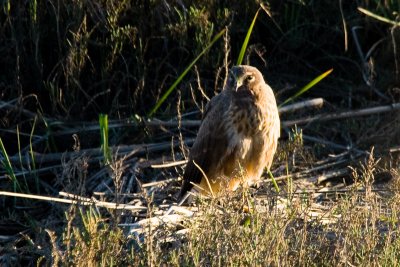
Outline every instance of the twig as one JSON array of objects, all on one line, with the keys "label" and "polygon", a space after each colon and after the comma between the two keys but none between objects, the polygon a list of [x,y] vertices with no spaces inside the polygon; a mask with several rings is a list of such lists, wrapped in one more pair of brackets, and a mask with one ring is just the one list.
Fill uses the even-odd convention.
[{"label": "twig", "polygon": [[186,164],[189,161],[187,160],[182,160],[178,161],[174,161],[161,164],[152,164],[151,167],[156,169],[159,168],[166,168],[173,167]]},{"label": "twig", "polygon": [[[102,207],[111,209],[124,210],[134,210],[136,211],[147,210],[147,207],[130,205],[128,204],[122,204],[110,202],[98,201],[93,201],[70,199],[64,199],[55,197],[51,197],[38,195],[18,193],[4,191],[0,191],[0,195],[23,198],[32,199],[43,200],[47,201],[64,203],[86,205],[84,206],[94,205],[98,207]],[[78,199],[80,198],[82,197],[78,197]]]},{"label": "twig", "polygon": [[343,5],[342,0],[339,0],[339,6],[342,19],[343,28],[344,36],[344,49],[346,53],[348,49],[348,38],[347,27],[345,18],[343,10]]},{"label": "twig", "polygon": [[298,124],[304,124],[316,121],[324,121],[347,118],[363,116],[374,114],[382,113],[391,111],[400,110],[400,103],[394,103],[394,104],[369,108],[361,109],[352,111],[348,111],[331,114],[319,115],[312,117],[282,122],[282,125],[287,127],[292,126]]},{"label": "twig", "polygon": [[[340,119],[363,116],[374,114],[382,113],[396,110],[400,110],[400,103],[394,103],[394,104],[369,108],[362,109],[329,114],[324,114],[311,117],[288,121],[282,121],[282,127],[288,127],[293,126],[297,124],[304,124],[309,123],[315,121],[327,121],[331,120]],[[145,123],[148,126],[155,126],[176,127],[178,122],[176,121],[169,121],[153,120]],[[200,120],[185,120],[181,121],[181,127],[196,127],[200,126],[201,122]],[[283,110],[285,112],[292,111],[292,108],[299,109],[303,104],[296,103],[296,104],[291,105],[290,109]],[[293,105],[297,105],[294,108]],[[317,103],[320,101],[316,101]],[[286,108],[290,106],[286,106]]]},{"label": "twig", "polygon": [[[279,111],[281,114],[300,109],[307,107],[319,107],[324,104],[322,103],[325,101],[321,98],[315,98],[317,99],[308,100],[301,102],[296,103],[279,108]],[[156,119],[152,119],[154,120],[144,122],[147,127],[155,126],[176,127],[178,124],[177,120],[163,121]],[[200,126],[201,122],[201,120],[182,120],[181,122],[181,126],[184,127],[196,127]]]},{"label": "twig", "polygon": [[282,107],[279,108],[279,113],[281,114],[289,112],[291,112],[308,107],[316,107],[320,108],[324,104],[324,100],[321,98],[316,98],[314,99],[308,100],[296,103]]},{"label": "twig", "polygon": [[[201,167],[193,160],[193,164],[197,167],[202,174],[205,179],[207,183],[207,185],[211,194],[213,198],[215,197],[214,193],[208,178],[207,176]],[[200,187],[203,191],[204,189]]]},{"label": "twig", "polygon": [[97,203],[98,202],[97,199],[84,197],[70,193],[65,192],[61,191],[60,190],[59,195],[67,198],[71,198],[75,200],[83,201],[88,202],[93,202]]},{"label": "twig", "polygon": [[[145,125],[149,127],[156,127],[160,126],[171,127],[177,127],[178,123],[179,122],[174,120],[172,121],[164,121],[156,119],[153,119],[153,120],[145,122]],[[181,127],[196,127],[200,126],[201,122],[201,120],[182,120],[181,123]]]},{"label": "twig", "polygon": [[391,153],[400,152],[400,146],[396,146],[398,147],[394,147],[389,149],[389,153]]},{"label": "twig", "polygon": [[327,180],[335,177],[342,176],[346,174],[348,174],[349,170],[348,168],[344,168],[342,169],[336,170],[329,172],[325,174],[319,175],[315,177],[310,178],[311,180],[315,179],[317,180],[317,184],[319,184]]},{"label": "twig", "polygon": [[178,178],[172,178],[168,179],[154,182],[146,183],[147,184],[142,184],[142,188],[157,186],[161,184],[166,184],[172,182],[180,181],[182,179]]}]

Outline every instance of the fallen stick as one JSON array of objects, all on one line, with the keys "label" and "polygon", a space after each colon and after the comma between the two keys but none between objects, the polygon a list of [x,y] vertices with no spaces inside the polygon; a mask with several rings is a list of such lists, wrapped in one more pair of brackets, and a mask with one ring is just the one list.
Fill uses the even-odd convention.
[{"label": "fallen stick", "polygon": [[176,161],[168,162],[161,164],[153,164],[152,163],[151,168],[166,168],[178,166],[186,164],[189,161],[187,160],[179,160],[181,161]]},{"label": "fallen stick", "polygon": [[311,177],[310,180],[312,180],[316,179],[317,184],[321,184],[323,182],[336,177],[343,176],[349,173],[349,169],[347,168],[342,168],[344,169],[335,170],[324,174],[318,175],[314,177]]},{"label": "fallen stick", "polygon": [[306,118],[282,122],[282,126],[287,126],[285,127],[292,126],[298,124],[304,124],[316,121],[324,121],[349,118],[381,113],[398,110],[400,110],[400,103],[395,103],[390,105],[361,109],[352,111],[348,111],[331,114],[324,114]]},{"label": "fallen stick", "polygon": [[400,152],[400,146],[395,147],[391,148],[389,150],[390,153]]},{"label": "fallen stick", "polygon": [[23,198],[30,199],[45,200],[45,201],[65,203],[70,204],[78,204],[87,206],[92,205],[94,205],[98,207],[102,207],[110,209],[125,210],[131,210],[138,211],[147,210],[147,207],[130,205],[128,204],[122,204],[110,202],[98,201],[94,201],[71,199],[65,199],[54,197],[45,196],[29,194],[17,193],[4,191],[0,191],[0,196],[7,196]]},{"label": "fallen stick", "polygon": [[[340,119],[363,116],[374,114],[382,113],[396,110],[400,110],[400,103],[395,103],[390,105],[361,109],[352,111],[348,111],[331,114],[323,114],[311,117],[294,120],[286,121],[282,121],[281,124],[282,127],[288,127],[300,124],[304,124],[316,121],[327,121],[331,120]],[[169,121],[153,120],[151,121],[145,121],[145,126],[152,126],[177,127],[178,123],[177,121]],[[201,120],[181,120],[181,127],[197,127],[201,125]],[[295,110],[304,107],[305,104],[297,103],[292,105],[295,106]],[[284,111],[287,112],[293,109],[289,109]]]},{"label": "fallen stick", "polygon": [[[109,122],[109,128],[131,127],[135,127],[139,126],[143,124],[149,127],[165,126],[166,127],[176,127],[178,124],[178,120],[174,119],[168,121],[164,121],[156,119],[151,120],[143,120],[142,122],[130,121],[117,121],[117,120]],[[321,107],[325,101],[321,98],[314,98],[316,99],[307,100],[300,102],[284,106],[279,108],[279,113],[283,114],[284,113],[290,112],[309,107]],[[78,132],[93,131],[100,131],[100,125],[89,122],[83,126],[76,128],[57,131],[53,133],[54,136],[65,135],[73,134]],[[201,120],[181,120],[181,127],[197,127],[201,125]],[[198,112],[197,111],[186,114],[191,115]],[[63,124],[68,125],[68,122]]]},{"label": "fallen stick", "polygon": [[306,108],[311,107],[317,107],[319,108],[323,106],[324,102],[323,98],[316,98],[314,99],[308,100],[296,103],[282,107],[279,108],[279,113],[281,114],[289,112],[292,112],[297,110]]},{"label": "fallen stick", "polygon": [[[168,142],[157,143],[138,145],[124,145],[111,147],[113,153],[118,154],[116,155],[121,156],[129,154],[129,156],[138,155],[148,152],[155,152],[164,150],[170,148],[171,146],[176,147],[180,145],[180,141],[176,141],[172,143]],[[53,153],[43,154],[35,152],[33,154],[36,162],[43,163],[47,163],[61,160],[63,157],[67,160],[71,158],[76,157],[82,155],[86,155],[91,157],[102,157],[103,153],[100,148],[94,148],[90,149],[83,149],[79,151],[75,152]],[[11,163],[19,163],[20,159],[18,155],[9,158]],[[184,141],[186,145],[190,145],[194,142],[194,138],[188,138]]]},{"label": "fallen stick", "polygon": [[[321,98],[315,98],[317,99],[312,99],[289,105],[279,108],[279,113],[281,114],[292,111],[296,111],[296,110],[305,108],[306,107],[321,107],[323,104],[324,100]],[[175,127],[179,124],[176,120],[164,121],[163,121],[156,119],[152,119],[154,120],[144,122],[146,126],[152,127],[153,126]],[[201,120],[182,120],[181,123],[181,127],[196,127],[200,126],[201,122]]]},{"label": "fallen stick", "polygon": [[[178,121],[164,121],[156,119],[152,119],[154,120],[144,122],[146,123],[144,124],[149,127],[157,127],[161,126],[168,127],[177,127],[178,125]],[[181,127],[199,127],[201,123],[201,120],[182,120],[180,123]]]}]

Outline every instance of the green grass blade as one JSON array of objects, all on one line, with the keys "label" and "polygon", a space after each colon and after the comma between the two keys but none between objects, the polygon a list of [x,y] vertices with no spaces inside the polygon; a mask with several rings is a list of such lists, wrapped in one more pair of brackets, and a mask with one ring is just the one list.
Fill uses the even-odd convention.
[{"label": "green grass blade", "polygon": [[110,164],[112,159],[111,152],[108,141],[109,140],[108,135],[108,128],[109,130],[108,123],[108,115],[106,114],[100,114],[99,117],[99,123],[101,138],[101,149],[103,153],[105,164],[108,165]]},{"label": "green grass blade", "polygon": [[329,70],[323,73],[314,79],[302,88],[294,95],[291,97],[287,99],[281,104],[278,106],[280,107],[295,99],[301,95],[306,92],[318,83],[327,76],[334,70],[332,69]]},{"label": "green grass blade", "polygon": [[17,188],[19,192],[21,192],[21,188],[13,170],[10,160],[3,143],[1,137],[0,138],[0,151],[3,155],[3,159],[4,158],[1,162],[8,175],[9,175],[13,183],[13,186],[14,192],[17,192]]},{"label": "green grass blade", "polygon": [[241,65],[244,57],[245,52],[247,48],[250,37],[254,26],[260,10],[260,8],[259,8],[256,13],[250,26],[248,30],[244,41],[242,45],[236,65]]},{"label": "green grass blade", "polygon": [[[33,144],[32,140],[33,138],[37,120],[37,116],[35,116],[31,131],[29,139],[29,153],[31,157],[32,165],[31,167],[34,172],[36,169],[35,157],[33,149]],[[36,193],[40,193],[39,178],[37,173],[36,172],[32,173],[34,174],[36,189]]]},{"label": "green grass blade", "polygon": [[376,19],[383,22],[394,25],[395,26],[400,26],[400,22],[396,22],[392,20],[386,18],[376,14],[370,11],[360,7],[358,7],[358,10],[366,15]]},{"label": "green grass blade", "polygon": [[280,189],[271,171],[269,170],[267,170],[267,172],[275,188],[278,193],[280,192]]},{"label": "green grass blade", "polygon": [[225,33],[226,29],[224,29],[216,35],[207,47],[196,57],[182,73],[177,79],[168,89],[162,96],[160,99],[148,114],[148,117],[151,117],[158,109],[171,93],[177,86],[186,75],[189,71],[200,58],[206,53],[221,36]]},{"label": "green grass blade", "polygon": [[[19,126],[18,124],[16,129],[17,133],[17,137],[18,153],[19,161],[21,168],[22,170],[23,168],[23,164],[21,150],[21,144],[20,135]],[[25,192],[30,193],[28,184],[26,178],[24,171],[22,174],[24,181],[24,185],[23,183],[24,189],[26,191],[22,191],[20,192]]]}]

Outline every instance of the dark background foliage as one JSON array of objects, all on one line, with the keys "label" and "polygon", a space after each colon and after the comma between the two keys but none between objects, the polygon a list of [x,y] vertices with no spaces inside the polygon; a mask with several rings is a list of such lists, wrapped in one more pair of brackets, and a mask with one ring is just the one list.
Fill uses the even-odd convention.
[{"label": "dark background foliage", "polygon": [[[68,120],[95,120],[100,112],[109,114],[113,117],[126,118],[134,114],[145,115],[190,62],[202,51],[216,33],[227,27],[228,31],[230,51],[228,56],[231,64],[235,62],[249,25],[259,6],[256,1],[73,1],[16,1],[11,3],[8,12],[4,3],[1,18],[0,45],[2,101],[18,98],[21,104],[33,111],[40,109],[42,113]],[[359,57],[352,34],[352,27],[362,27],[356,32],[364,54],[379,41],[383,40],[372,53],[376,75],[375,83],[382,93],[390,93],[394,82],[398,82],[395,76],[393,48],[388,25],[374,20],[356,11],[358,1],[344,1],[342,16],[338,1],[272,1],[266,4],[273,18],[262,10],[255,27],[246,59],[247,63],[259,67],[273,86],[281,100],[292,94],[296,89],[327,69],[334,68],[334,72],[322,86],[311,93],[337,103],[346,98],[350,89],[363,86],[362,75],[364,64]],[[216,71],[222,66],[225,52],[222,39],[196,65],[199,71],[202,84],[209,96],[222,87],[223,79],[215,81]],[[179,87],[184,101],[192,101],[188,84],[197,78],[192,71]],[[391,17],[390,8],[377,3],[365,2],[365,7]],[[16,115],[2,121],[5,127],[10,127],[21,118]],[[348,47],[346,52],[342,18],[346,22]],[[169,105],[176,102],[174,94],[161,109],[166,111]],[[280,93],[286,84],[293,85],[292,91]],[[361,100],[374,101],[375,95],[371,93]],[[356,107],[361,99],[353,97]],[[33,93],[36,98],[23,99]],[[396,30],[394,38],[399,38]],[[186,107],[191,108],[190,102]]]}]

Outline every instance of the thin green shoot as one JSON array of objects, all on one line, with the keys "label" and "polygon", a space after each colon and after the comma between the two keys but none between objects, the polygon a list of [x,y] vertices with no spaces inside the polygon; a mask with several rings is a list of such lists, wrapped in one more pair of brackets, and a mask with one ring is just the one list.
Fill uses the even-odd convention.
[{"label": "thin green shoot", "polygon": [[30,11],[31,19],[34,25],[35,24],[37,23],[37,0],[32,0],[34,1],[30,1]]},{"label": "thin green shoot", "polygon": [[108,115],[106,114],[100,114],[99,117],[99,122],[101,138],[101,149],[103,153],[104,161],[105,165],[109,165],[110,164],[112,160],[111,151],[109,146],[108,137],[108,128],[109,130],[108,123]]},{"label": "thin green shoot", "polygon": [[[29,139],[29,151],[31,158],[31,167],[33,171],[37,170],[36,169],[35,158],[33,148],[33,144],[32,139],[34,135],[35,128],[36,126],[37,116],[35,116],[31,131]],[[36,192],[39,193],[40,193],[39,180],[37,173],[35,172],[33,172],[35,178]]]},{"label": "thin green shoot", "polygon": [[46,131],[46,142],[49,149],[53,149],[56,150],[56,146],[54,140],[54,136],[52,132],[51,124],[48,123],[48,119],[43,115],[41,111],[38,111],[38,115],[39,114],[41,118],[43,123],[44,123]]},{"label": "thin green shoot", "polygon": [[277,183],[277,182],[274,177],[271,171],[268,169],[267,172],[269,176],[269,177],[271,180],[275,188],[275,189],[277,192],[278,194],[280,191],[280,189]]},{"label": "thin green shoot", "polygon": [[[79,209],[79,214],[82,220],[83,225],[85,229],[88,229],[89,227],[89,216],[90,214],[88,210],[86,210],[86,213],[80,206]],[[91,208],[92,207],[89,207],[89,211]]]},{"label": "thin green shoot", "polygon": [[148,114],[148,117],[151,117],[159,108],[164,102],[167,98],[182,80],[193,66],[214,44],[221,36],[225,33],[226,29],[224,29],[216,35],[207,47],[195,58],[175,81],[162,96],[160,99]]},{"label": "thin green shoot", "polygon": [[[20,134],[19,127],[17,124],[17,130],[16,128],[17,133],[17,137],[18,153],[19,160],[21,168],[21,169],[25,169],[23,167],[22,158],[21,149],[21,145]],[[26,177],[25,176],[25,172],[22,172],[22,173],[24,180],[25,191],[24,192],[30,193],[29,191],[29,187],[27,183]]]},{"label": "thin green shoot", "polygon": [[4,13],[8,15],[9,17],[11,8],[10,5],[10,1],[12,0],[7,0],[3,2],[3,9]]},{"label": "thin green shoot", "polygon": [[385,23],[391,24],[395,26],[400,26],[400,22],[397,22],[381,16],[374,13],[370,11],[360,7],[358,7],[358,10],[366,15],[371,17],[377,20],[381,21]]},{"label": "thin green shoot", "polygon": [[243,226],[246,227],[250,227],[251,223],[251,216],[249,215],[247,215],[244,220],[243,222]]},{"label": "thin green shoot", "polygon": [[241,65],[249,42],[252,31],[259,13],[260,9],[261,8],[259,8],[256,13],[250,26],[248,30],[244,41],[241,48],[237,62],[237,65]]},{"label": "thin green shoot", "polygon": [[289,175],[290,171],[289,173],[289,165],[287,160],[285,166],[285,167],[287,178],[287,192],[289,192],[290,198],[290,199],[293,197],[291,197],[293,193],[293,180],[291,175]]},{"label": "thin green shoot", "polygon": [[14,192],[21,192],[21,188],[14,172],[7,152],[2,141],[1,136],[0,138],[0,151],[3,155],[3,159],[1,162],[8,175],[9,175],[13,183],[13,188]]},{"label": "thin green shoot", "polygon": [[323,79],[330,74],[333,70],[334,69],[331,69],[327,71],[318,76],[302,88],[294,95],[291,97],[287,99],[282,103],[278,106],[280,107],[292,101],[298,97],[306,92],[313,87]]}]

